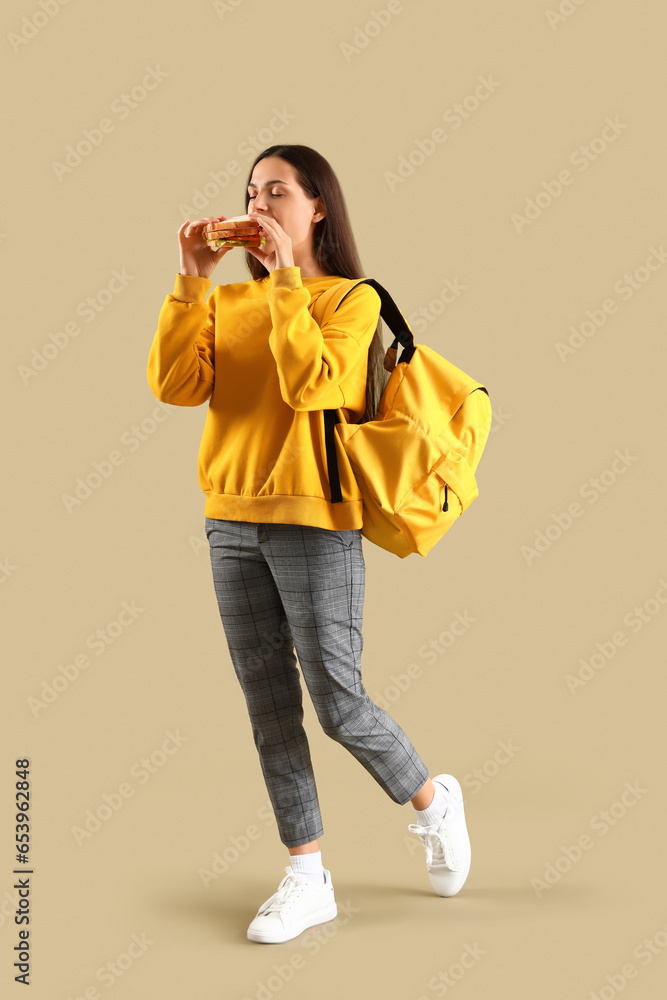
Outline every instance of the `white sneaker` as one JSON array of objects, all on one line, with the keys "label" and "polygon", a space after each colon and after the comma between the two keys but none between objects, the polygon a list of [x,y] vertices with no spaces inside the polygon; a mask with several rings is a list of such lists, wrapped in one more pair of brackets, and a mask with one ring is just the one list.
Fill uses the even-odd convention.
[{"label": "white sneaker", "polygon": [[265,943],[277,943],[289,940],[297,936],[309,927],[334,919],[337,914],[337,906],[334,896],[334,891],[329,870],[324,869],[325,881],[320,884],[315,882],[303,873],[293,871],[292,865],[285,865],[286,874],[280,883],[277,891],[262,904],[248,927],[247,936],[250,940]]},{"label": "white sneaker", "polygon": [[447,802],[447,811],[440,823],[423,826],[416,824],[410,824],[408,829],[419,836],[425,849],[427,870],[432,887],[438,895],[449,897],[458,893],[467,879],[471,862],[471,848],[465,820],[462,790],[458,780],[452,775],[443,773],[436,776],[431,780],[443,787]]}]

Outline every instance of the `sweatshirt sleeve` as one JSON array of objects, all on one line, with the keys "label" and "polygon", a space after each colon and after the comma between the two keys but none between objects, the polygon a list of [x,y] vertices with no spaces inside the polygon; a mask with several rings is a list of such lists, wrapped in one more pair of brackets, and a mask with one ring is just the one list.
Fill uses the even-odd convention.
[{"label": "sweatshirt sleeve", "polygon": [[213,283],[208,279],[178,273],[176,277],[174,291],[166,297],[159,315],[157,328],[148,358],[147,377],[150,388],[158,400],[175,405],[196,406],[206,401],[212,394],[215,377],[214,358],[215,324],[215,303],[213,294],[205,302],[205,295]]},{"label": "sweatshirt sleeve", "polygon": [[269,344],[277,365],[281,394],[285,402],[295,410],[312,410],[341,407],[346,403],[340,384],[368,352],[380,316],[381,300],[376,290],[364,283],[350,292],[330,319],[321,328],[309,313],[310,291],[301,281],[300,267],[275,268],[270,274],[267,296],[272,322]]}]

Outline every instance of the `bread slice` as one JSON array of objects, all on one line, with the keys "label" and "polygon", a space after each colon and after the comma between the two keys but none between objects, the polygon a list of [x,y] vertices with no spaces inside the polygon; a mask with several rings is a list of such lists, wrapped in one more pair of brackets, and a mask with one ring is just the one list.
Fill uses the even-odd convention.
[{"label": "bread slice", "polygon": [[264,232],[260,231],[260,225],[246,214],[228,219],[207,223],[202,230],[204,238],[210,246],[220,247],[241,246],[263,246],[266,241]]},{"label": "bread slice", "polygon": [[203,228],[203,234],[217,230],[235,230],[240,229],[255,232],[259,232],[259,223],[251,219],[248,215],[244,215],[222,220],[206,223]]},{"label": "bread slice", "polygon": [[223,236],[244,237],[242,238],[261,235],[258,227],[229,227],[222,223],[217,223],[203,233],[206,238],[215,236],[219,238]]}]

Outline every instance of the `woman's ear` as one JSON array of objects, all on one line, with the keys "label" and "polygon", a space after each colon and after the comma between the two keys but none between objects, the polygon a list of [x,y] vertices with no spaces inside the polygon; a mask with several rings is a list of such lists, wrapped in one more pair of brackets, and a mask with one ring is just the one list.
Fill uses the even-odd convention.
[{"label": "woman's ear", "polygon": [[313,221],[318,222],[326,216],[326,211],[323,202],[319,196],[316,201],[316,210],[314,214]]}]

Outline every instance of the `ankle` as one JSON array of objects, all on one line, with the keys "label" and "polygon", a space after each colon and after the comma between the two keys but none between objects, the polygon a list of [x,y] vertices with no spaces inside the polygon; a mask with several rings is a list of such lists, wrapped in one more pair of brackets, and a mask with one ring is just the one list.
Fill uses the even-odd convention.
[{"label": "ankle", "polygon": [[304,874],[315,882],[323,883],[325,879],[324,871],[321,858],[321,851],[314,852],[290,854],[290,861],[293,871]]},{"label": "ankle", "polygon": [[422,810],[418,810],[413,806],[418,822],[422,825],[429,825],[438,824],[445,816],[447,809],[447,793],[444,787],[439,783],[434,784],[434,794],[432,800],[428,806]]}]

